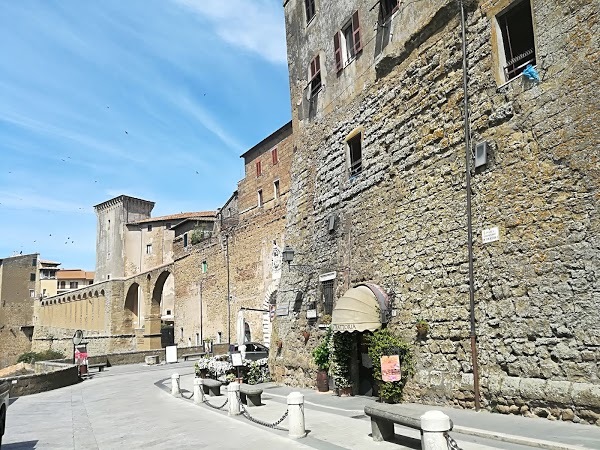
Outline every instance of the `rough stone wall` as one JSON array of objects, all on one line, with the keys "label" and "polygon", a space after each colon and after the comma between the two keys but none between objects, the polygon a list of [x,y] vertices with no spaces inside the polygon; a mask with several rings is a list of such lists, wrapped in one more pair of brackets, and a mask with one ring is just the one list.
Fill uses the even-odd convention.
[{"label": "rough stone wall", "polygon": [[[212,237],[196,245],[189,244],[187,249],[183,248],[181,237],[175,240],[175,340],[185,345],[189,338],[195,345],[197,333],[205,339],[213,339],[216,343],[219,331],[223,342],[227,342],[230,326],[232,342],[236,341],[236,323],[238,312],[241,307],[263,309],[270,295],[279,285],[280,266],[273,267],[274,253],[283,249],[283,235],[285,223],[285,206],[289,193],[289,176],[293,153],[293,141],[288,131],[278,142],[261,142],[252,157],[246,159],[246,177],[238,183],[240,213],[236,215],[238,202],[236,195],[226,204],[233,207],[232,217],[218,217]],[[270,328],[267,314],[260,311],[247,311],[244,316],[250,327],[252,340],[269,342]],[[230,308],[230,325],[228,324],[226,240],[229,244]],[[275,178],[280,180],[280,198],[276,200],[272,198],[272,185]],[[261,188],[265,194],[263,207],[256,207],[256,191]],[[255,167],[256,157],[263,160],[263,175],[256,177]],[[278,149],[278,163],[273,166],[270,151],[275,145]],[[201,274],[202,260],[207,262],[209,272]],[[202,299],[202,328],[200,324],[200,295]],[[179,335],[183,327],[183,338]]]},{"label": "rough stone wall", "polygon": [[[476,319],[483,406],[499,411],[591,422],[600,420],[598,302],[600,298],[599,268],[598,165],[597,98],[598,76],[593,67],[599,56],[598,5],[590,1],[532,1],[540,84],[518,78],[503,86],[496,80],[498,48],[493,42],[494,15],[510,2],[480,1],[468,14],[469,93],[473,142],[489,141],[488,165],[472,173]],[[299,263],[314,265],[319,273],[338,269],[337,297],[345,287],[369,279],[391,292],[397,314],[389,326],[415,345],[418,372],[407,390],[408,399],[473,407],[473,381],[470,349],[462,73],[460,23],[456,10],[441,4],[429,22],[409,21],[414,26],[407,39],[390,43],[383,55],[374,59],[376,40],[363,24],[365,47],[358,60],[369,61],[368,73],[357,75],[340,97],[318,102],[318,112],[313,117],[293,114],[297,143],[287,215],[286,240],[304,255]],[[275,331],[284,342],[281,352],[271,355],[277,380],[298,385],[314,385],[315,370],[309,354],[322,333],[307,323],[304,311],[277,318]],[[319,38],[310,37],[310,32],[332,37],[331,29],[298,28],[297,3],[292,0],[285,6],[293,106],[303,102],[297,78]],[[320,291],[315,276],[284,272],[278,303],[292,306],[297,289],[305,291],[305,303],[319,299]],[[363,126],[363,172],[349,180],[345,137],[358,126]],[[417,341],[414,328],[419,317],[430,322],[428,339]],[[483,245],[481,230],[495,226],[500,230],[500,240]],[[338,227],[330,234],[326,224],[333,213]],[[307,345],[299,336],[302,329],[312,332]],[[409,7],[391,20],[412,16]],[[329,50],[323,54],[331,66],[333,55]],[[324,90],[336,91],[335,78]],[[351,2],[363,12],[366,2]],[[321,23],[340,19],[332,15]]]},{"label": "rough stone wall", "polygon": [[[39,261],[39,254],[30,254],[1,259],[0,261],[0,368],[14,364],[20,354],[31,350],[31,337],[27,334],[31,328],[22,329],[21,327],[33,327],[33,305],[36,300],[29,295],[32,289],[36,294],[40,292],[40,283],[38,271]],[[35,278],[33,282],[30,278],[31,273]]]}]

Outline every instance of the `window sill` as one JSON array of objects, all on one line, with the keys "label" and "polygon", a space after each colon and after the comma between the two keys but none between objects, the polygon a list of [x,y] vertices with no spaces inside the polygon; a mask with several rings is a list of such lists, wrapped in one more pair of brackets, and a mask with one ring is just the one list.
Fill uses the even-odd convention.
[{"label": "window sill", "polygon": [[[520,74],[513,78],[499,85],[497,88],[498,91],[507,86],[518,80],[523,78],[523,73],[520,73]],[[537,70],[537,64],[532,67]]]}]

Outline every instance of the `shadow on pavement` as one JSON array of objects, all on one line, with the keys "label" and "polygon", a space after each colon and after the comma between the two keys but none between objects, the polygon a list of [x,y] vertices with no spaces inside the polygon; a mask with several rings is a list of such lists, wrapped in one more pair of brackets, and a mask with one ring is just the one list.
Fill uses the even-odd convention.
[{"label": "shadow on pavement", "polygon": [[36,449],[36,446],[38,442],[39,441],[35,440],[33,441],[28,441],[20,442],[9,444],[2,444],[2,450],[19,450]]}]

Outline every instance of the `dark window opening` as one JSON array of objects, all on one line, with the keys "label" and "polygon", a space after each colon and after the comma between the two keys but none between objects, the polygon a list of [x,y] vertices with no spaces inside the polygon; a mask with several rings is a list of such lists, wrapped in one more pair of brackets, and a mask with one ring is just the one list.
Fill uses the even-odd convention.
[{"label": "dark window opening", "polygon": [[308,24],[316,14],[316,9],[315,0],[305,0],[306,19],[307,23]]},{"label": "dark window opening", "polygon": [[32,260],[32,267],[37,267],[37,260],[38,259],[34,258]]},{"label": "dark window opening", "polygon": [[523,70],[530,64],[535,66],[536,62],[533,26],[530,1],[523,1],[497,17],[500,30],[501,30],[505,64],[503,68],[506,82],[520,75]]},{"label": "dark window opening", "polygon": [[166,229],[169,230],[172,228],[172,224],[169,222],[167,222],[166,225]]},{"label": "dark window opening", "polygon": [[362,170],[362,159],[361,136],[361,132],[348,141],[349,153],[349,161],[350,169],[349,167],[350,177],[358,175]]},{"label": "dark window opening", "polygon": [[77,289],[78,287],[78,282],[70,282],[70,289]]},{"label": "dark window opening", "polygon": [[150,223],[147,227],[147,231],[150,232],[152,231],[152,226]]},{"label": "dark window opening", "polygon": [[183,246],[186,247],[188,246],[188,235],[186,232],[183,236]]},{"label": "dark window opening", "polygon": [[311,97],[315,95],[322,87],[320,65],[320,56],[318,55],[310,62],[310,87]]},{"label": "dark window opening", "polygon": [[399,6],[399,0],[380,0],[380,7],[382,22],[386,21],[390,17],[398,10]]},{"label": "dark window opening", "polygon": [[263,205],[263,194],[262,190],[259,190],[258,193],[258,207],[264,206]]},{"label": "dark window opening", "polygon": [[324,314],[331,315],[333,310],[334,298],[334,280],[329,280],[322,283],[322,297]]},{"label": "dark window opening", "polygon": [[274,183],[274,199],[278,199],[280,196],[280,184],[279,180],[275,180]]},{"label": "dark window opening", "polygon": [[61,281],[60,284],[60,288],[62,289],[66,288],[66,281]]},{"label": "dark window opening", "polygon": [[278,155],[277,148],[274,148],[271,153],[272,155],[272,159],[273,165],[276,165],[278,162]]},{"label": "dark window opening", "polygon": [[30,273],[30,281],[32,282],[36,281],[36,274],[34,273]]},{"label": "dark window opening", "polygon": [[256,176],[258,177],[262,174],[262,170],[261,163],[262,162],[258,161],[256,163]]}]

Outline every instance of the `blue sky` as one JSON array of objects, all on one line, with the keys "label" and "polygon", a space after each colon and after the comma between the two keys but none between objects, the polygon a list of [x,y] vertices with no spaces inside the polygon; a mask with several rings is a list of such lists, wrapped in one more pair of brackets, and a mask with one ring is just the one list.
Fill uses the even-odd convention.
[{"label": "blue sky", "polygon": [[282,2],[278,0],[115,0],[91,1],[69,0],[13,0],[0,2],[0,255],[40,252],[42,258],[62,262],[63,267],[93,270],[95,263],[96,218],[92,206],[122,193],[157,202],[152,216],[191,211],[219,208],[236,188],[237,181],[243,176],[243,162],[239,155],[291,119]]}]

